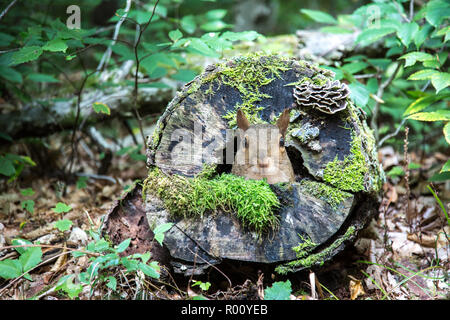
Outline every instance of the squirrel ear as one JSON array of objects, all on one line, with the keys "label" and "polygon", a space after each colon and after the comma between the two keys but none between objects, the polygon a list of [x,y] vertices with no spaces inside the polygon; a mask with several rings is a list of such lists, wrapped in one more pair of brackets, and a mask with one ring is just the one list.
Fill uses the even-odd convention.
[{"label": "squirrel ear", "polygon": [[289,109],[285,109],[281,115],[277,122],[277,126],[279,129],[282,136],[284,137],[290,121],[290,111]]},{"label": "squirrel ear", "polygon": [[250,124],[248,120],[245,116],[245,115],[240,108],[237,112],[237,126],[244,131],[246,131],[250,126]]}]

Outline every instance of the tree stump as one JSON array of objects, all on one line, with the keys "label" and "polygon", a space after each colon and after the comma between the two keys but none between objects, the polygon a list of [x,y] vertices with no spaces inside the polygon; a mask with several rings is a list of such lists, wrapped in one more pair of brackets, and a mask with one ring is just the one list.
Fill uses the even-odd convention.
[{"label": "tree stump", "polygon": [[[153,135],[149,138],[147,155],[150,172],[141,189],[126,198],[121,207],[112,211],[106,227],[110,229],[114,216],[126,214],[127,210],[136,211],[136,202],[145,214],[150,228],[169,222],[174,224],[165,234],[163,244],[168,250],[174,271],[187,275],[201,273],[210,266],[219,263],[224,259],[276,264],[278,273],[285,273],[319,265],[330,259],[344,248],[368,222],[377,209],[378,197],[384,176],[377,159],[375,140],[365,121],[365,114],[352,103],[347,86],[333,79],[334,73],[303,61],[275,56],[252,54],[207,67],[204,72],[189,83],[174,97],[158,121]],[[235,214],[239,204],[221,203],[216,189],[230,187],[216,182],[202,196],[202,185],[222,174],[230,175],[235,148],[235,114],[240,107],[252,123],[274,123],[286,108],[290,108],[290,123],[285,140],[286,150],[294,168],[295,183],[271,185],[248,194],[235,201],[245,201],[247,205],[266,198],[265,192],[273,192],[279,201],[278,207],[273,210],[278,222],[277,228],[268,228],[262,235],[243,223]],[[196,215],[199,210],[195,202],[204,200],[211,196],[216,207]],[[143,197],[139,202],[132,197]]]}]

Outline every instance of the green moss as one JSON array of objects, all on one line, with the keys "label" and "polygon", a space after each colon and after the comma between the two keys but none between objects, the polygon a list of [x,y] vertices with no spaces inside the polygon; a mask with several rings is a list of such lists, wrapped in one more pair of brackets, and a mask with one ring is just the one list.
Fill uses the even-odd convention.
[{"label": "green moss", "polygon": [[233,111],[228,112],[223,118],[227,120],[230,127],[236,126],[236,113],[238,109],[242,109],[248,120],[252,123],[264,123],[257,114],[264,108],[256,105],[265,98],[271,98],[271,96],[260,92],[261,87],[267,85],[276,79],[281,77],[281,73],[290,69],[286,59],[275,55],[267,56],[263,56],[259,53],[252,53],[252,54],[234,59],[232,64],[220,64],[217,76],[223,84],[236,88],[241,94],[242,103],[236,104]]},{"label": "green moss", "polygon": [[160,121],[158,121],[156,126],[152,134],[152,135],[149,148],[153,149],[157,147],[160,141],[161,136],[164,126],[162,122]]},{"label": "green moss", "polygon": [[308,193],[330,204],[333,208],[337,208],[339,204],[348,198],[352,196],[350,193],[346,192],[334,187],[328,185],[324,183],[303,179],[300,183],[300,187]]},{"label": "green moss", "polygon": [[291,248],[295,251],[297,259],[298,258],[303,258],[307,256],[317,245],[317,244],[312,241],[309,237],[302,237],[299,233],[299,236],[303,242],[299,243],[299,245],[295,247]]},{"label": "green moss", "polygon": [[365,157],[362,150],[361,136],[354,136],[351,143],[350,155],[346,156],[342,161],[338,160],[337,155],[334,160],[329,162],[324,170],[323,179],[325,181],[341,190],[356,192],[365,190],[364,184],[366,175],[368,174],[368,168]]},{"label": "green moss", "polygon": [[300,256],[297,254],[298,259],[279,266],[274,270],[280,274],[286,274],[290,272],[296,272],[298,268],[309,268],[315,265],[322,265],[327,258],[335,250],[347,240],[355,233],[356,227],[352,226],[347,229],[345,234],[337,239],[329,246],[325,249],[317,253],[306,256],[305,252],[300,250]]},{"label": "green moss", "polygon": [[306,76],[301,79],[297,81],[286,84],[283,86],[296,86],[300,85],[304,83],[311,83],[315,85],[320,85],[320,86],[324,85],[329,81],[333,79],[331,79],[326,77],[319,73],[320,74],[316,74],[314,77],[310,78],[306,77]]},{"label": "green moss", "polygon": [[220,210],[227,212],[234,212],[243,226],[255,231],[260,235],[271,229],[275,229],[279,226],[278,216],[273,213],[280,206],[280,202],[266,181],[258,180],[249,180],[230,174],[224,174],[214,177],[215,170],[209,166],[193,179],[177,175],[166,175],[155,167],[150,170],[147,178],[144,182],[143,191],[143,198],[148,194],[152,194],[160,198],[170,213],[175,216],[190,217],[201,216],[207,212],[213,212]]}]

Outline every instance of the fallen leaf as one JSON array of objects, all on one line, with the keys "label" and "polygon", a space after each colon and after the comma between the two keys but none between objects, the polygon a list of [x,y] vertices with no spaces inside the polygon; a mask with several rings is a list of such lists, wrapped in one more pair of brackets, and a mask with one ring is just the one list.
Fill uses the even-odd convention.
[{"label": "fallen leaf", "polygon": [[412,234],[408,234],[407,239],[411,241],[413,241],[423,246],[431,248],[435,247],[437,243],[437,238],[435,235],[419,234],[416,233]]},{"label": "fallen leaf", "polygon": [[350,291],[350,295],[351,295],[350,299],[353,300],[357,299],[358,297],[366,294],[365,292],[361,281],[354,278],[350,281],[349,287]]}]

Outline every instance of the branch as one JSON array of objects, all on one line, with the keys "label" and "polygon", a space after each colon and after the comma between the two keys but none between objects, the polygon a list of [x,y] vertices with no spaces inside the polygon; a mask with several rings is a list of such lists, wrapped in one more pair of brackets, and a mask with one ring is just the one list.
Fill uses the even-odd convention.
[{"label": "branch", "polygon": [[142,29],[139,24],[139,34],[135,44],[134,49],[136,63],[136,67],[134,80],[134,86],[133,95],[134,99],[133,104],[134,109],[136,118],[138,122],[140,131],[143,141],[145,141],[145,137],[142,126],[142,119],[137,108],[138,85],[138,76],[140,61],[138,54],[138,49],[142,35],[152,20],[156,11],[157,6],[159,2],[159,0],[157,0],[154,6],[151,16],[145,25]]},{"label": "branch", "polygon": [[399,126],[395,131],[395,132],[388,134],[381,139],[378,144],[378,148],[380,148],[386,140],[387,140],[397,135],[399,135],[398,134],[405,123],[406,123],[407,119],[405,116],[401,122]]},{"label": "branch", "polygon": [[9,10],[17,1],[18,0],[13,0],[0,15],[0,20],[6,15]]},{"label": "branch", "polygon": [[112,46],[115,44],[119,34],[120,28],[122,24],[125,20],[127,16],[131,6],[131,0],[127,0],[126,6],[124,11],[126,11],[124,13],[117,23],[115,27],[114,36],[113,34],[112,42],[108,47],[103,56],[97,68],[97,71],[99,71],[106,67],[109,62],[112,52]]},{"label": "branch", "polygon": [[377,141],[379,140],[379,137],[377,123],[378,116],[380,104],[381,103],[383,94],[384,94],[384,90],[389,86],[394,79],[400,69],[403,63],[399,62],[395,70],[388,79],[385,80],[379,87],[377,93],[377,99],[375,99],[376,103],[374,107],[372,112],[371,127],[374,131],[374,134]]}]

